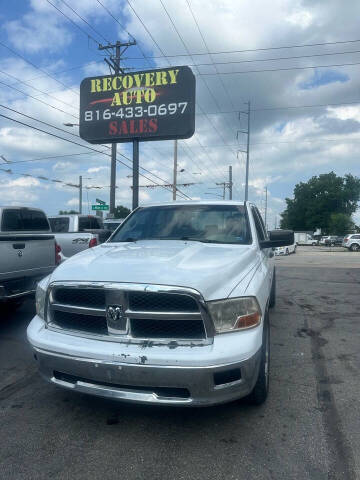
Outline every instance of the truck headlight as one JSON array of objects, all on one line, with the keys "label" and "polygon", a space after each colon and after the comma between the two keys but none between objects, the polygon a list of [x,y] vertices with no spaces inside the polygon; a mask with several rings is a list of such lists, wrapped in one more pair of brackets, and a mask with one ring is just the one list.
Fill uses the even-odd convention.
[{"label": "truck headlight", "polygon": [[255,297],[238,297],[240,298],[235,298],[209,302],[207,304],[211,316],[217,333],[221,333],[241,330],[255,327],[259,325],[261,321],[261,310]]},{"label": "truck headlight", "polygon": [[37,315],[44,319],[45,315],[44,310],[45,312],[45,305],[46,293],[47,289],[50,279],[50,275],[48,275],[48,276],[44,278],[37,284],[36,293],[36,311]]}]

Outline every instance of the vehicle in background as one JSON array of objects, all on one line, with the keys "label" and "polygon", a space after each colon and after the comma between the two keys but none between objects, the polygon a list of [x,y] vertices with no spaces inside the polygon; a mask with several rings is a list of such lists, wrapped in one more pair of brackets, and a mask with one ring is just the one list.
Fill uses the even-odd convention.
[{"label": "vehicle in background", "polygon": [[51,227],[52,232],[55,234],[56,242],[60,245],[62,252],[65,257],[69,257],[86,249],[94,247],[102,243],[108,239],[112,232],[103,228],[103,224],[101,218],[93,215],[70,214],[68,215],[62,215],[50,216],[48,217]]},{"label": "vehicle in background", "polygon": [[331,237],[329,236],[322,236],[319,241],[320,246],[321,245],[325,245],[327,240]]},{"label": "vehicle in background", "polygon": [[104,229],[108,230],[111,232],[115,231],[118,226],[122,224],[125,219],[119,219],[111,218],[113,219],[108,219],[104,220],[103,225]]},{"label": "vehicle in background", "polygon": [[286,255],[290,255],[292,253],[296,253],[296,244],[295,242],[291,245],[279,247],[276,247],[274,251],[276,256]]},{"label": "vehicle in background", "polygon": [[34,293],[38,282],[54,270],[61,261],[60,247],[56,244],[55,237],[52,233],[45,213],[41,209],[23,207],[3,206],[0,210],[0,303],[6,302],[7,304],[18,305],[26,296]]},{"label": "vehicle in background", "polygon": [[349,234],[351,235],[347,235],[343,240],[342,246],[350,250],[351,251],[359,251],[360,249],[360,234]]},{"label": "vehicle in background", "polygon": [[312,245],[314,246],[318,244],[318,240],[314,239],[312,235],[306,232],[294,232],[295,243],[298,245]]},{"label": "vehicle in background", "polygon": [[258,405],[266,400],[269,385],[270,331],[269,310],[275,303],[275,276],[273,248],[294,244],[293,231],[274,230],[268,233],[256,205],[246,202],[179,202],[138,207],[103,245],[70,258],[39,284],[37,291],[37,313],[28,327],[27,335],[43,377],[53,384],[74,391],[116,399],[148,404],[187,406],[204,406],[227,402],[246,396],[254,404]]},{"label": "vehicle in background", "polygon": [[326,246],[332,246],[330,247],[337,246],[341,246],[343,242],[344,237],[338,236],[329,236],[325,239],[324,244]]}]

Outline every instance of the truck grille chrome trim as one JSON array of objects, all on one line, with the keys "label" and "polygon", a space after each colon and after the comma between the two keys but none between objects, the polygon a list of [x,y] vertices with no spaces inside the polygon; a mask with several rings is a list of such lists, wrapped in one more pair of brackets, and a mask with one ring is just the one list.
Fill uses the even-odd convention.
[{"label": "truck grille chrome trim", "polygon": [[213,324],[209,316],[205,302],[199,292],[190,288],[159,285],[115,283],[111,282],[53,282],[49,287],[47,296],[46,309],[47,328],[75,335],[111,341],[138,343],[149,341],[160,343],[208,344],[212,343],[214,333]]},{"label": "truck grille chrome trim", "polygon": [[97,308],[90,308],[72,305],[67,305],[55,303],[52,303],[51,306],[52,310],[56,310],[66,312],[78,314],[90,315],[99,316],[106,316],[106,311],[105,309]]}]

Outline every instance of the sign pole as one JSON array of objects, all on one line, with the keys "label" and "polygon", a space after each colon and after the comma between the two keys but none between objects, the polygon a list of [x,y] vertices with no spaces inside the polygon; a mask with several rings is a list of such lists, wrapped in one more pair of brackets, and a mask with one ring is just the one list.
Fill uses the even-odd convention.
[{"label": "sign pole", "polygon": [[139,140],[134,138],[133,143],[133,187],[132,191],[133,193],[132,204],[132,208],[133,210],[137,208],[139,203]]},{"label": "sign pole", "polygon": [[172,186],[173,194],[173,201],[176,201],[177,183],[177,147],[178,147],[177,143],[177,139],[175,139],[174,142],[174,157],[173,176],[173,188]]},{"label": "sign pole", "polygon": [[79,176],[79,214],[82,214],[82,176]]},{"label": "sign pole", "polygon": [[[115,214],[115,203],[116,181],[116,165],[117,147],[117,143],[112,143],[111,148],[111,163],[110,186],[110,214]],[[115,74],[119,74],[120,70],[120,42],[116,42],[116,53],[114,65],[115,65]]]}]

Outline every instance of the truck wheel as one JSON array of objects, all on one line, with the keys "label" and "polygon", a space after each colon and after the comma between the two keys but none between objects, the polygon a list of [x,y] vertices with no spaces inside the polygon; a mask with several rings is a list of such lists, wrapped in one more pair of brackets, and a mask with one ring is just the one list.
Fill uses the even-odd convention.
[{"label": "truck wheel", "polygon": [[287,247],[285,254],[285,255],[289,255],[289,251]]},{"label": "truck wheel", "polygon": [[312,246],[316,246],[316,243],[314,242],[313,241]]},{"label": "truck wheel", "polygon": [[270,294],[269,303],[269,307],[272,308],[275,306],[276,302],[276,271],[274,271],[272,282],[271,290]]},{"label": "truck wheel", "polygon": [[350,250],[351,251],[356,252],[354,251],[359,251],[360,247],[359,244],[353,243],[352,245],[351,243]]},{"label": "truck wheel", "polygon": [[255,385],[251,393],[247,397],[248,402],[254,405],[260,405],[265,402],[268,395],[269,387],[270,348],[270,332],[269,321],[266,316],[264,323],[260,365],[258,377]]}]

